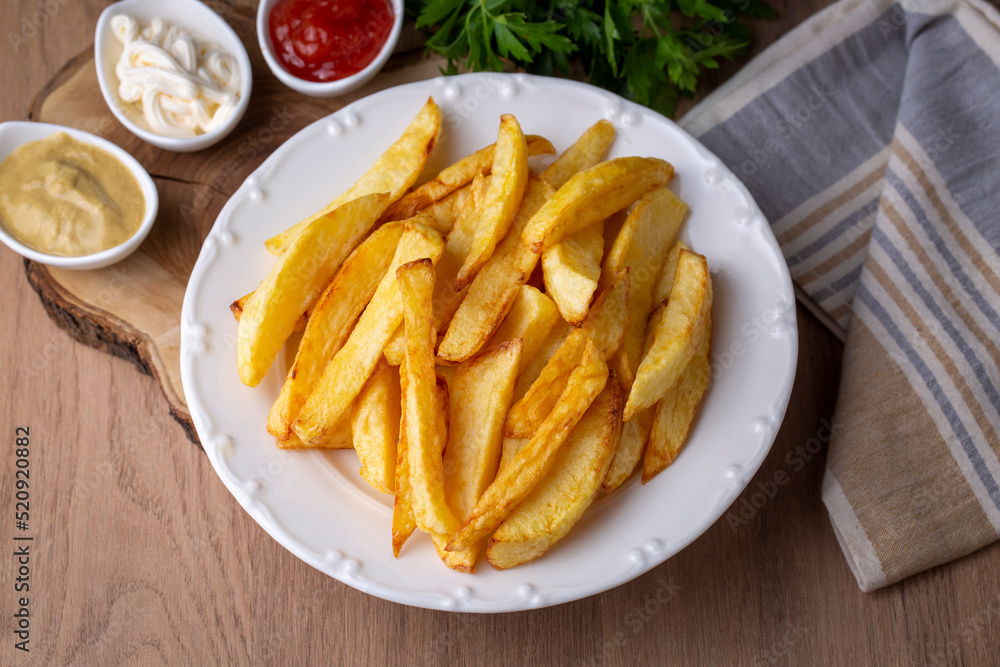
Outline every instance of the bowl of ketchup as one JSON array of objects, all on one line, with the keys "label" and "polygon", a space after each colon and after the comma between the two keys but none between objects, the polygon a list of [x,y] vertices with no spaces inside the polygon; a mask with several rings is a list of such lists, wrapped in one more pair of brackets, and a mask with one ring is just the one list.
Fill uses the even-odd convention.
[{"label": "bowl of ketchup", "polygon": [[270,69],[284,84],[301,93],[319,97],[332,97],[350,92],[370,80],[383,66],[391,54],[399,37],[403,19],[403,0],[263,0],[259,6],[257,17],[257,31],[259,46]]}]

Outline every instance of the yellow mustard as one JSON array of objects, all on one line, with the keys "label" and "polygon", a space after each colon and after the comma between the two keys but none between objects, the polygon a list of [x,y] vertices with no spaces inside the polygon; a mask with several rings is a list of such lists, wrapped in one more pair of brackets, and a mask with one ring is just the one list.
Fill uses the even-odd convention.
[{"label": "yellow mustard", "polygon": [[109,152],[60,132],[43,140],[28,143],[14,150],[0,165],[0,221],[12,235],[27,246],[48,254],[66,256],[88,255],[120,245],[137,231],[145,214],[146,202],[140,185],[132,172]]}]

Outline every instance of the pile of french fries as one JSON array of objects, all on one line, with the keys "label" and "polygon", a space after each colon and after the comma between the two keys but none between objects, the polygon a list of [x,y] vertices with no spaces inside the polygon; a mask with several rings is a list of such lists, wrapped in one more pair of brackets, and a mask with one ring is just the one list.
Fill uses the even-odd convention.
[{"label": "pile of french fries", "polygon": [[684,442],[710,379],[712,285],[706,260],[675,238],[689,207],[667,187],[675,169],[661,159],[630,157],[602,161],[615,136],[613,124],[600,120],[539,174],[529,168],[529,158],[556,152],[546,138],[524,135],[515,116],[502,115],[496,141],[413,188],[441,132],[441,111],[430,98],[403,134],[354,185],[319,212],[266,242],[278,261],[256,291],[232,303],[238,321],[238,371],[244,384],[257,386],[294,331],[302,332],[295,358],[266,423],[279,448],[354,449],[361,463],[360,475],[376,490],[393,495],[392,545],[395,556],[417,527],[430,536],[446,566],[472,573],[482,551],[494,568],[505,569],[539,558],[574,525],[600,492],[611,493],[631,476],[641,459],[644,484],[674,461]]}]

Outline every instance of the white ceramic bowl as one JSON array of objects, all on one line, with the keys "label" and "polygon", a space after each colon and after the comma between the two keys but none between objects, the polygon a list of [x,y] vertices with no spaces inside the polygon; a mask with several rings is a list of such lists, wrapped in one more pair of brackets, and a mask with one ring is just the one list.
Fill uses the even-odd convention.
[{"label": "white ceramic bowl", "polygon": [[130,154],[111,142],[83,131],[54,124],[20,121],[0,123],[0,162],[21,145],[46,138],[59,132],[65,132],[78,141],[89,143],[110,153],[125,165],[136,177],[145,199],[146,208],[143,220],[134,235],[120,245],[94,254],[71,257],[51,255],[26,246],[10,234],[4,226],[0,223],[0,241],[22,256],[43,264],[70,269],[95,269],[110,265],[125,258],[139,246],[152,228],[158,209],[158,194],[153,180],[145,170]]},{"label": "white ceramic bowl", "polygon": [[[144,140],[163,149],[180,152],[193,152],[214,145],[228,135],[241,120],[248,106],[252,85],[252,71],[248,54],[241,40],[221,16],[197,0],[123,0],[107,6],[98,20],[95,37],[95,61],[101,91],[111,111],[126,128]],[[236,59],[241,76],[239,100],[234,114],[226,123],[209,132],[191,137],[168,137],[153,132],[139,110],[133,105],[123,103],[118,94],[119,81],[115,73],[115,67],[124,48],[111,31],[111,19],[118,14],[129,14],[144,27],[158,17],[169,25],[180,26],[195,36],[216,43]]]},{"label": "white ceramic bowl", "polygon": [[259,46],[270,69],[281,82],[296,91],[314,97],[335,97],[353,91],[367,82],[381,70],[391,55],[399,38],[403,22],[404,8],[404,0],[390,0],[394,13],[392,29],[386,42],[377,56],[370,64],[358,73],[335,81],[323,82],[308,81],[295,76],[283,67],[274,54],[274,48],[271,41],[268,20],[270,11],[279,0],[260,0],[257,16],[257,34]]}]

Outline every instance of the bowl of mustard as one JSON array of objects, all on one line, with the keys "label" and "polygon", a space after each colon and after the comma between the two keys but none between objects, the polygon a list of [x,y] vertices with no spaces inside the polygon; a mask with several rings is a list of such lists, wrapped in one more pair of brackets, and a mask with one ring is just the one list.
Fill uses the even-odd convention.
[{"label": "bowl of mustard", "polygon": [[45,123],[13,121],[0,124],[0,241],[26,258],[48,265],[71,269],[97,269],[124,259],[142,243],[155,221],[158,205],[158,194],[152,178],[133,157],[115,144],[81,130]]}]

